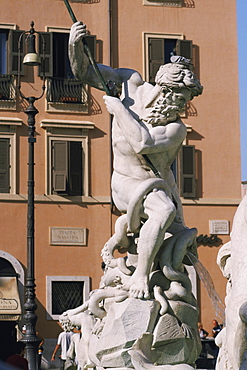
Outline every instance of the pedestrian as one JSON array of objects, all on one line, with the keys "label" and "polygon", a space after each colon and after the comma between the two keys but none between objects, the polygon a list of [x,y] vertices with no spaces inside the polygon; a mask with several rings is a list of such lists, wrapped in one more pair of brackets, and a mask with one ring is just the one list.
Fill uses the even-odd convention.
[{"label": "pedestrian", "polygon": [[61,349],[60,360],[60,370],[64,370],[64,366],[67,356],[67,352],[69,348],[71,340],[71,337],[73,333],[73,328],[69,327],[63,327],[64,331],[59,334],[56,346],[55,346],[51,359],[51,361],[55,361],[55,357],[58,350]]},{"label": "pedestrian", "polygon": [[[38,345],[38,370],[42,369],[41,368],[41,364],[43,351],[44,350],[43,345],[45,341],[44,338],[41,337],[37,331],[36,334],[36,335],[40,341]],[[26,333],[26,325],[23,325],[22,330],[23,338]]]},{"label": "pedestrian", "polygon": [[65,365],[66,370],[82,370],[78,360],[78,356],[80,359],[80,353],[79,355],[80,350],[81,330],[81,328],[77,326],[74,330],[72,337],[71,335],[71,340],[69,348],[67,352],[67,357]]},{"label": "pedestrian", "polygon": [[38,346],[38,370],[42,369],[41,368],[42,355],[43,355],[44,348],[43,346],[45,341],[43,337],[40,336],[38,332],[36,332],[37,337],[40,339],[40,342]]},{"label": "pedestrian", "polygon": [[198,324],[198,329],[200,338],[202,339],[207,337],[208,336],[208,332],[204,329],[202,324],[200,321]]},{"label": "pedestrian", "polygon": [[15,347],[15,354],[11,356],[8,357],[6,361],[7,364],[22,370],[28,370],[28,363],[27,359],[24,358],[25,348],[25,344],[22,342],[16,342]]},{"label": "pedestrian", "polygon": [[213,320],[212,321],[213,326],[212,331],[212,335],[214,339],[219,333],[222,329],[222,325],[219,325],[218,321],[215,319]]}]

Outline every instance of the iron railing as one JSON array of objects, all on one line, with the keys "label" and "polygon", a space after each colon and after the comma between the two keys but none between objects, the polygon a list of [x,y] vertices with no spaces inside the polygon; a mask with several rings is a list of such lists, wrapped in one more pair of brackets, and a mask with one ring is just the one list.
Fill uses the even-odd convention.
[{"label": "iron railing", "polygon": [[15,77],[11,75],[0,75],[0,101],[4,100],[5,101],[15,101],[16,99],[15,79]]},{"label": "iron railing", "polygon": [[87,104],[88,100],[88,95],[86,90],[85,85],[78,80],[74,79],[70,79],[55,77],[47,78],[47,92],[46,97],[48,102],[59,103],[83,104]]}]

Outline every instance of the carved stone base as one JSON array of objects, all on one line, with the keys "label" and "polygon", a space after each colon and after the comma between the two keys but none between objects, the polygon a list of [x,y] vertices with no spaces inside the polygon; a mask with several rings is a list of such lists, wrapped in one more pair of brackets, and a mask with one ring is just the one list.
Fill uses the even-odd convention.
[{"label": "carved stone base", "polygon": [[[89,357],[98,367],[109,368],[133,368],[131,352],[135,351],[137,347],[151,363],[159,365],[184,363],[193,364],[197,358],[200,351],[200,342],[198,338],[198,334],[195,330],[197,322],[190,322],[181,324],[180,319],[169,313],[159,316],[160,304],[157,300],[142,300],[129,298],[121,302],[105,303],[105,307],[109,305],[106,317],[102,320],[102,330],[95,333],[91,336],[89,347]],[[197,309],[186,303],[179,302],[176,306],[182,304],[187,314],[192,313],[193,318]]]}]

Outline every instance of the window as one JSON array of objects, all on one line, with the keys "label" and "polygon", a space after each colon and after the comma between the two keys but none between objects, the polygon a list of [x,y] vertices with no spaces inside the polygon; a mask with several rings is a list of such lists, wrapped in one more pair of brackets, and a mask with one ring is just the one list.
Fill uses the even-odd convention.
[{"label": "window", "polygon": [[0,118],[0,196],[5,193],[16,194],[16,127],[22,125],[22,120],[15,118]]},{"label": "window", "polygon": [[[51,111],[54,110],[58,111],[59,110],[78,111],[80,112],[87,111],[88,107],[88,96],[87,87],[73,76],[68,56],[68,49],[69,31],[67,30],[55,29],[51,28],[49,32],[42,33],[45,41],[45,72],[47,79],[47,101],[48,103],[47,110]],[[92,55],[95,55],[96,41],[96,37],[91,35],[86,37]],[[39,36],[39,51],[42,52],[42,38]],[[39,73],[42,73],[41,68]]]},{"label": "window", "polygon": [[6,74],[7,72],[7,45],[8,35],[8,31],[3,29],[4,30],[0,30],[0,74]]},{"label": "window", "polygon": [[170,57],[173,55],[180,55],[192,60],[192,41],[183,39],[183,35],[179,34],[168,34],[164,35],[156,34],[144,34],[145,42],[145,79],[150,82],[154,84],[156,74],[160,66],[170,62]]},{"label": "window", "polygon": [[175,180],[178,186],[180,192],[180,196],[184,198],[196,198],[196,157],[195,153],[196,153],[194,145],[183,145],[177,157],[171,165],[171,169],[174,175]]},{"label": "window", "polygon": [[[8,24],[8,25],[0,23],[0,109],[15,109],[16,107],[15,77],[18,71],[18,41],[22,31],[17,30],[13,29],[17,26]],[[22,41],[21,45],[21,57],[23,57],[23,47],[24,43]],[[20,73],[23,74],[23,67]]]},{"label": "window", "polygon": [[53,319],[58,320],[60,315],[66,310],[75,308],[83,304],[89,297],[90,285],[90,281],[89,277],[81,276],[76,277],[68,276],[47,276],[46,282],[47,284],[47,319],[49,320]]},{"label": "window", "polygon": [[41,127],[46,129],[47,145],[47,194],[51,195],[68,196],[88,196],[89,191],[88,180],[89,175],[88,174],[88,130],[94,128],[94,124],[90,122],[58,120],[43,120],[41,123]]},{"label": "window", "polygon": [[82,167],[84,152],[83,154],[82,141],[53,140],[52,140],[51,142],[52,160],[52,194],[69,195],[83,195],[82,181],[83,165]]},{"label": "window", "polygon": [[180,190],[180,194],[185,198],[195,198],[196,194],[196,177],[195,168],[196,170],[195,161],[195,146],[193,145],[183,145],[180,154],[180,180],[179,184]]},{"label": "window", "polygon": [[10,139],[8,138],[1,138],[0,136],[0,192],[3,193],[9,193],[10,191]]},{"label": "window", "polygon": [[[0,24],[0,74],[3,75],[7,74],[12,75],[18,75],[18,42],[19,38],[23,31],[19,30],[4,28],[5,26]],[[20,46],[21,56],[22,58],[24,54],[24,45],[23,39]],[[21,72],[23,75],[23,68]]]}]

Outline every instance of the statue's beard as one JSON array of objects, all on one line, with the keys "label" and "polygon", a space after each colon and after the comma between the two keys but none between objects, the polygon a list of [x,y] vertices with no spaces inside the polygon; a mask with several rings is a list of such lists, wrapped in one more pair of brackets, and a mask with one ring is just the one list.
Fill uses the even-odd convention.
[{"label": "statue's beard", "polygon": [[145,117],[145,115],[141,117],[141,120],[148,124],[150,124],[153,126],[161,125],[165,125],[170,122],[175,121],[178,115],[184,112],[186,102],[185,98],[184,100],[179,100],[179,102],[174,99],[172,99],[172,97],[170,93],[168,93],[164,98],[160,98],[151,109]]},{"label": "statue's beard", "polygon": [[153,126],[161,125],[165,125],[170,122],[174,121],[180,113],[182,113],[184,109],[182,109],[177,106],[167,105],[164,109],[164,105],[161,109],[156,109],[156,107],[154,107],[150,113],[146,116],[141,117],[141,120],[148,124],[150,124]]}]

